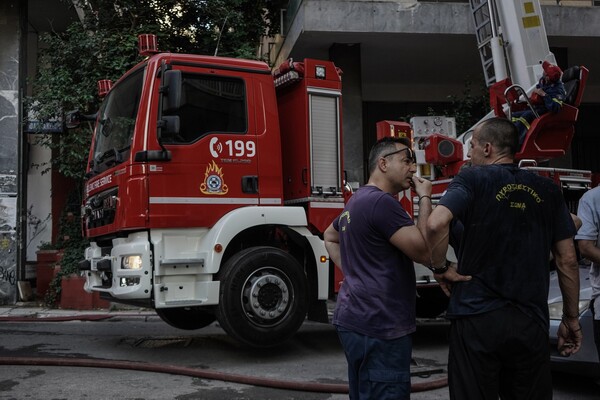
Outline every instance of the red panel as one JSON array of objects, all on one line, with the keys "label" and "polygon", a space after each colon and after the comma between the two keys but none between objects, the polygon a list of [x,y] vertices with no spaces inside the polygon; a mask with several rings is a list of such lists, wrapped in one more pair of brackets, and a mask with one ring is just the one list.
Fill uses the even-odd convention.
[{"label": "red panel", "polygon": [[281,143],[284,200],[308,198],[311,194],[310,186],[310,157],[308,117],[308,96],[305,85],[296,84],[278,90],[278,104],[281,135]]},{"label": "red panel", "polygon": [[310,226],[315,228],[317,232],[322,234],[335,218],[343,211],[344,203],[328,203],[310,202],[308,208],[308,221]]},{"label": "red panel", "polygon": [[[506,102],[505,98],[504,93],[507,88],[512,85],[510,78],[507,78],[503,80],[495,83],[489,88],[490,101],[490,105],[496,116],[501,117],[506,117],[506,116],[503,110],[503,106]],[[509,100],[510,101],[516,100],[513,95]]]},{"label": "red panel", "polygon": [[383,120],[376,123],[376,136],[378,140],[384,137],[408,137],[410,140],[412,137],[412,129],[409,123],[404,122],[396,121]]},{"label": "red panel", "polygon": [[543,160],[563,156],[570,145],[574,132],[574,125],[577,120],[578,114],[578,109],[572,106],[565,104],[557,114],[549,113],[543,115],[533,121],[531,125],[521,149],[515,156],[515,160],[528,159]]},{"label": "red panel", "polygon": [[459,141],[444,135],[438,134],[432,134],[426,138],[424,144],[425,156],[427,163],[438,165],[446,165],[455,162],[461,161],[463,157],[463,146]]},{"label": "red panel", "polygon": [[[277,96],[281,134],[281,145],[283,180],[284,200],[308,199],[312,195],[311,188],[312,184],[311,169],[310,130],[309,89],[322,89],[336,91],[341,93],[341,85],[340,72],[332,62],[308,59],[293,68],[306,78],[301,81],[277,89]],[[315,73],[317,66],[325,68],[325,79],[317,79]],[[342,149],[341,134],[341,125],[340,127],[340,142],[338,148]],[[341,110],[339,119],[341,124]]]}]

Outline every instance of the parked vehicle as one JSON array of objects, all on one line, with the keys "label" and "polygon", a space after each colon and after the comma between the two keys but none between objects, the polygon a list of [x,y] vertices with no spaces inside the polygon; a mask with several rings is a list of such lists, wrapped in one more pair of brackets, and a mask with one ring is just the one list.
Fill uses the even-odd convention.
[{"label": "parked vehicle", "polygon": [[553,270],[550,274],[550,290],[548,299],[548,303],[550,315],[550,344],[551,360],[553,369],[576,374],[600,378],[600,363],[593,336],[593,328],[592,324],[593,320],[592,314],[589,308],[592,290],[589,278],[589,266],[581,264],[580,267],[580,300],[579,304],[580,322],[584,336],[582,345],[579,352],[569,357],[564,357],[559,354],[557,348],[558,337],[557,332],[562,316],[562,298],[558,282],[557,272]]},{"label": "parked vehicle", "polygon": [[91,242],[79,267],[86,275],[85,290],[99,292],[103,299],[153,308],[166,323],[181,329],[200,329],[216,320],[235,339],[250,346],[263,347],[278,345],[292,336],[307,318],[328,323],[326,303],[330,293],[330,263],[320,235],[343,207],[341,109],[341,72],[332,62],[306,59],[302,62],[288,61],[273,73],[265,62],[208,56],[157,52],[154,37],[141,37],[141,54],[149,56],[113,84],[105,84],[105,97],[99,112],[89,158],[83,208],[83,232]]}]

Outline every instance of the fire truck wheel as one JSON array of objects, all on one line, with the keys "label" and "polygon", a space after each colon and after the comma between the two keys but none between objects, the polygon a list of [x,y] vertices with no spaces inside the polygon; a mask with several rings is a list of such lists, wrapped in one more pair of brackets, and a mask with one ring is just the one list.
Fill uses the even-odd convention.
[{"label": "fire truck wheel", "polygon": [[176,328],[186,330],[192,330],[204,328],[216,320],[214,313],[206,310],[204,307],[183,307],[179,308],[172,308],[156,309],[155,311],[162,320],[168,324]]},{"label": "fire truck wheel", "polygon": [[308,308],[308,282],[302,267],[295,258],[280,249],[272,247],[253,247],[239,252],[226,262],[219,273],[219,279],[221,283],[219,304],[216,312],[219,323],[230,336],[241,342],[254,347],[268,347],[277,345],[289,339],[299,328],[305,319]]}]

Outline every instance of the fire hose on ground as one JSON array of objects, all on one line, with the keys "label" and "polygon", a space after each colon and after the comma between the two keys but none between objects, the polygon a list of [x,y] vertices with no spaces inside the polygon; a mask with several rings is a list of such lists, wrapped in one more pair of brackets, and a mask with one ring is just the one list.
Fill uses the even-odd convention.
[{"label": "fire hose on ground", "polygon": [[[348,394],[348,384],[338,384],[298,381],[281,380],[193,368],[181,366],[141,362],[87,358],[33,357],[0,357],[0,365],[78,367],[118,369],[171,374],[211,380],[216,380],[241,384],[279,389],[309,392]],[[111,318],[115,315],[88,315],[39,318],[35,318],[36,322],[54,322],[74,320],[82,320],[93,321]],[[411,392],[419,392],[438,389],[447,386],[447,376],[441,378],[424,382],[415,383],[411,384]],[[0,321],[25,322],[35,320],[30,317],[0,317]]]}]

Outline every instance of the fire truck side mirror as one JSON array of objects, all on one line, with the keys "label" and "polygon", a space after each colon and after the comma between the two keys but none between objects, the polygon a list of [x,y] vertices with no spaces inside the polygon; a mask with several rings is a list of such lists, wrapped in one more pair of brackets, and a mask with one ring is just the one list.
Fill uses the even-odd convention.
[{"label": "fire truck side mirror", "polygon": [[74,129],[80,126],[81,122],[88,121],[95,121],[97,117],[97,113],[91,114],[81,114],[79,110],[74,110],[66,113],[64,120],[65,122],[65,127],[68,129]]},{"label": "fire truck side mirror", "polygon": [[182,75],[180,70],[167,70],[164,74],[162,89],[163,97],[163,113],[167,113],[175,111],[181,107],[182,91]]},{"label": "fire truck side mirror", "polygon": [[72,129],[76,128],[80,125],[81,121],[81,116],[79,110],[75,110],[73,111],[67,112],[65,116],[65,125],[67,129]]}]

